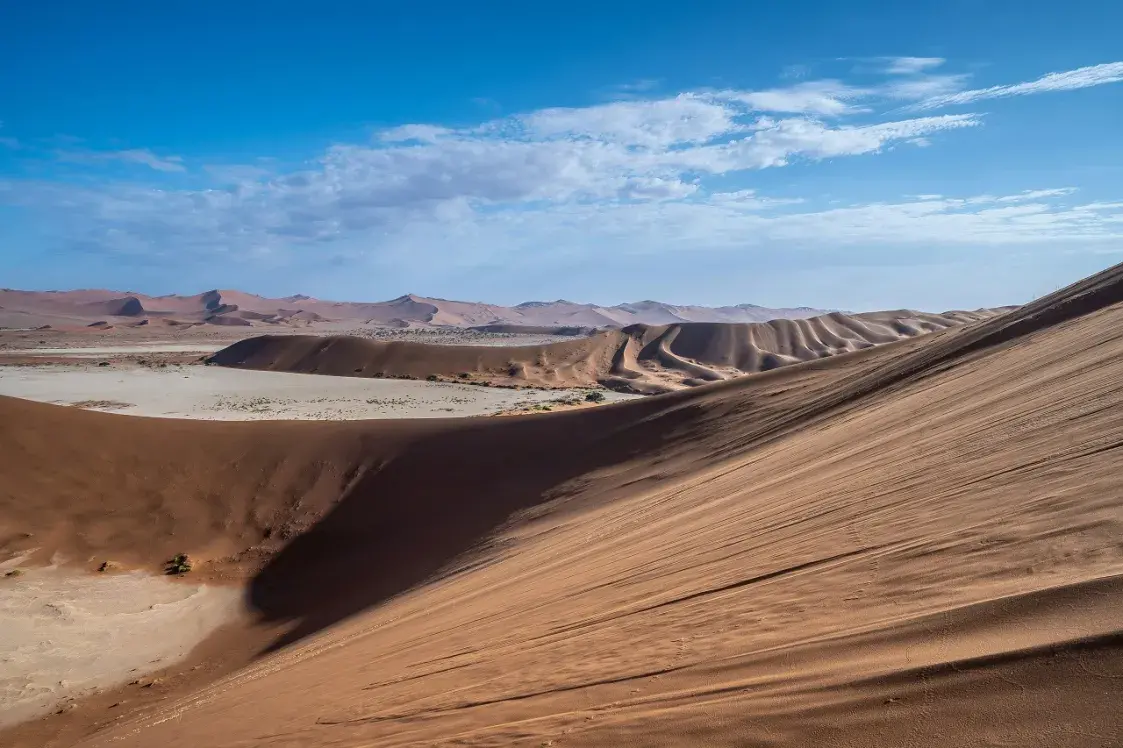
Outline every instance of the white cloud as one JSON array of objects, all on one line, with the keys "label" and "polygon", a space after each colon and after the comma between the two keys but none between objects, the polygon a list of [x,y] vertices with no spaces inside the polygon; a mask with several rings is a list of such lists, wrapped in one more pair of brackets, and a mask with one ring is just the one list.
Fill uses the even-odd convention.
[{"label": "white cloud", "polygon": [[894,79],[877,88],[877,92],[889,98],[913,101],[948,95],[961,89],[969,75],[921,75]]},{"label": "white cloud", "polygon": [[849,102],[869,95],[869,90],[849,86],[833,80],[825,80],[801,83],[785,88],[760,91],[725,91],[718,94],[719,97],[744,104],[754,111],[785,113],[816,114],[830,116],[837,116],[857,111]]},{"label": "white cloud", "polygon": [[55,153],[59,160],[77,163],[92,163],[116,161],[146,166],[154,170],[165,172],[181,172],[186,170],[182,158],[178,156],[160,157],[148,149],[129,149],[116,151],[59,151]]},{"label": "white cloud", "polygon": [[906,75],[921,73],[931,68],[940,67],[947,61],[943,58],[933,57],[917,57],[906,56],[886,58],[886,72],[891,74]]},{"label": "white cloud", "polygon": [[675,166],[684,171],[698,171],[716,174],[784,166],[797,158],[817,160],[874,153],[895,142],[909,140],[942,131],[976,126],[982,122],[976,115],[944,115],[861,126],[830,127],[820,121],[800,118],[761,121],[750,136],[722,144],[669,152],[659,157],[662,163]]},{"label": "white cloud", "polygon": [[380,131],[379,138],[384,142],[405,142],[409,141],[430,142],[435,142],[440,138],[454,132],[447,128],[423,124],[408,124]]},{"label": "white cloud", "polygon": [[925,110],[972,103],[981,100],[1019,96],[1055,91],[1072,90],[1123,81],[1123,62],[1114,62],[1085,67],[1070,71],[1050,73],[1033,81],[1010,85],[1000,85],[987,88],[970,90],[931,97],[916,105],[917,109]]},{"label": "white cloud", "polygon": [[1076,192],[1076,188],[1056,188],[1054,189],[1034,190],[1026,191],[1014,195],[1002,197],[997,199],[998,202],[1017,202],[1064,196]]},{"label": "white cloud", "polygon": [[[660,148],[683,143],[701,143],[738,129],[734,121],[736,110],[693,94],[683,94],[672,98],[649,101],[627,101],[580,108],[554,108],[539,110],[517,118],[532,136],[549,139],[562,137],[579,138],[652,148]],[[494,123],[496,129],[503,129],[512,123]]]}]

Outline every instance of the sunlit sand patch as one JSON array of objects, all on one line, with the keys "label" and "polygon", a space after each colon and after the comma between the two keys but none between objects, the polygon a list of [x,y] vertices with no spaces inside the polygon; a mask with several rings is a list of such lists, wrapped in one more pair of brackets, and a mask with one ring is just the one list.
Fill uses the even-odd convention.
[{"label": "sunlit sand patch", "polygon": [[0,569],[0,728],[55,710],[67,700],[159,670],[182,659],[215,628],[237,615],[240,596],[237,590],[194,585],[134,572],[95,575],[62,568],[20,568],[10,561]]}]

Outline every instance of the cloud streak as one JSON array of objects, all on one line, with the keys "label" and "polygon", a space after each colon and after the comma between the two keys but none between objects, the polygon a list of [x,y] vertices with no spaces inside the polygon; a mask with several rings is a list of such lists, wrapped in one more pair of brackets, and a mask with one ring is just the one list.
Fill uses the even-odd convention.
[{"label": "cloud streak", "polygon": [[1113,62],[1062,72],[1050,73],[1035,80],[1011,85],[999,85],[986,88],[963,91],[930,97],[917,104],[915,108],[919,110],[927,110],[969,104],[983,100],[1023,96],[1049,92],[1074,90],[1123,81],[1123,62]]},{"label": "cloud streak", "polygon": [[909,75],[921,73],[931,68],[940,67],[947,61],[943,58],[935,57],[915,57],[905,56],[901,57],[886,58],[886,72],[890,74],[903,75]]},{"label": "cloud streak", "polygon": [[129,149],[113,151],[59,151],[55,154],[60,161],[89,164],[111,162],[115,161],[135,165],[141,165],[160,172],[182,172],[186,170],[181,157],[177,156],[161,157],[148,149]]}]

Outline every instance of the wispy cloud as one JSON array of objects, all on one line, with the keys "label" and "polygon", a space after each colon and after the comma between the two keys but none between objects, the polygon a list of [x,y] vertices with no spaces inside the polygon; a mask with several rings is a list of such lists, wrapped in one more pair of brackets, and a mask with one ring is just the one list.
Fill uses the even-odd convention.
[{"label": "wispy cloud", "polygon": [[142,165],[157,171],[166,172],[182,172],[186,170],[181,157],[177,156],[162,157],[147,149],[128,149],[115,151],[73,150],[65,150],[57,151],[56,155],[59,160],[74,163],[100,163],[116,161],[131,164]]},{"label": "wispy cloud", "polygon": [[632,94],[650,92],[658,88],[661,82],[659,79],[640,79],[627,83],[620,84],[616,87],[620,92]]},{"label": "wispy cloud", "polygon": [[1062,72],[1050,73],[1035,80],[1011,85],[999,85],[986,88],[969,90],[927,98],[916,105],[915,109],[926,110],[973,103],[982,100],[1020,96],[1049,92],[1080,89],[1123,81],[1123,62],[1113,62]]},{"label": "wispy cloud", "polygon": [[640,102],[622,101],[582,108],[550,108],[518,116],[515,121],[489,123],[485,128],[500,132],[509,131],[512,124],[523,125],[531,136],[548,139],[567,137],[618,144],[659,148],[681,143],[703,143],[716,137],[739,129],[734,120],[738,112],[732,108],[694,94],[683,94],[673,98]]},{"label": "wispy cloud", "polygon": [[431,125],[419,124],[409,124],[383,130],[377,135],[384,142],[392,143],[414,141],[432,143],[442,137],[454,133],[450,129]]},{"label": "wispy cloud", "polygon": [[897,100],[914,101],[949,95],[962,89],[969,76],[965,74],[941,74],[937,75],[919,75],[907,77],[899,77],[883,84],[876,89],[878,93],[888,98]]},{"label": "wispy cloud", "polygon": [[921,73],[932,68],[940,67],[947,61],[943,58],[935,57],[920,57],[905,56],[899,57],[884,58],[886,64],[885,69],[887,73],[899,75],[908,75]]},{"label": "wispy cloud", "polygon": [[834,80],[804,82],[784,88],[756,91],[728,91],[718,94],[728,100],[741,102],[753,110],[763,112],[809,114],[836,116],[859,111],[851,102],[871,94],[868,89],[850,86]]}]

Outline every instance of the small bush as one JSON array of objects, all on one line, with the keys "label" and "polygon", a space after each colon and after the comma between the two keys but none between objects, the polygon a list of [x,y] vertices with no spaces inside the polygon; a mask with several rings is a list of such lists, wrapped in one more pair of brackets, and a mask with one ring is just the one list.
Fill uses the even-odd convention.
[{"label": "small bush", "polygon": [[431,374],[426,377],[426,380],[430,382],[434,382],[439,381],[439,376],[436,374]]},{"label": "small bush", "polygon": [[469,376],[471,376],[469,372],[460,372],[458,375],[459,378],[466,379],[471,377]]},{"label": "small bush", "polygon": [[191,571],[192,567],[189,559],[186,554],[178,554],[165,564],[165,573],[169,575],[181,575]]},{"label": "small bush", "polygon": [[588,402],[597,403],[602,402],[606,399],[604,393],[597,391],[588,392],[585,396],[585,400]]},{"label": "small bush", "polygon": [[23,574],[22,570],[18,569],[13,570],[9,571],[4,575],[7,577],[18,577]]}]

